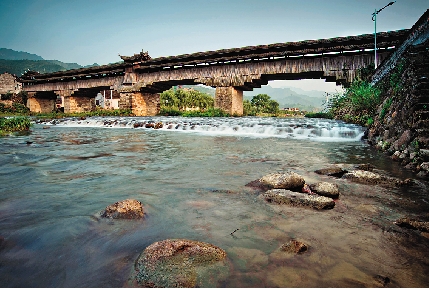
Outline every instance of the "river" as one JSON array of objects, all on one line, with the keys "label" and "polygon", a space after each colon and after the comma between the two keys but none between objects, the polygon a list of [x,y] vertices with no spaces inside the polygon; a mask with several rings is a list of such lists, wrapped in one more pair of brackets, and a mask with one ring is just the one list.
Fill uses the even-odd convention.
[{"label": "river", "polygon": [[[231,265],[229,277],[217,285],[222,287],[376,287],[384,284],[388,287],[427,287],[429,283],[429,240],[417,231],[399,227],[392,222],[404,216],[429,216],[429,194],[424,180],[418,180],[419,186],[394,188],[356,184],[347,180],[318,175],[313,171],[336,164],[355,165],[369,163],[395,177],[403,179],[416,177],[361,140],[364,131],[361,127],[336,121],[316,119],[250,118],[109,117],[101,118],[93,117],[85,119],[71,119],[35,124],[28,134],[0,138],[0,236],[3,240],[0,247],[0,280],[2,287],[125,287],[135,260],[142,250],[154,242],[170,238],[184,238],[211,243],[225,250]],[[341,196],[333,209],[324,211],[268,204],[247,184],[269,173],[289,171],[302,175],[308,183],[326,181],[338,184]],[[144,220],[113,220],[100,218],[100,213],[107,205],[132,197],[142,202],[146,212]],[[309,251],[293,256],[279,251],[279,247],[291,239],[301,240],[309,244]],[[161,129],[144,128],[148,122],[165,124]]]}]

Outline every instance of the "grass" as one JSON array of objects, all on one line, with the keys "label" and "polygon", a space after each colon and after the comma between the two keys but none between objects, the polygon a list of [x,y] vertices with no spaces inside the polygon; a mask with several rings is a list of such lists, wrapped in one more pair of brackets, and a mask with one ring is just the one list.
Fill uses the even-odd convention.
[{"label": "grass", "polygon": [[173,108],[162,108],[159,113],[159,115],[172,116],[193,117],[226,117],[230,116],[229,114],[220,109],[214,108],[210,108],[206,110],[202,111],[197,110],[193,111],[181,111],[177,109]]},{"label": "grass", "polygon": [[131,109],[120,109],[110,110],[98,109],[94,111],[81,112],[77,113],[50,112],[52,113],[30,113],[29,115],[36,117],[36,118],[47,119],[47,118],[54,119],[70,117],[81,117],[104,116],[134,116]]}]

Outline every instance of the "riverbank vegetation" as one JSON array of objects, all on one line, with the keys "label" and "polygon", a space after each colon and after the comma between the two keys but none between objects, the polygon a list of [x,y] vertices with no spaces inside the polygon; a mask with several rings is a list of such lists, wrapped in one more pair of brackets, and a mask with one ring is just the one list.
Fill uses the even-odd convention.
[{"label": "riverbank vegetation", "polygon": [[[174,87],[160,94],[160,111],[159,115],[192,117],[226,117],[231,115],[219,109],[214,107],[214,98],[209,94],[192,89],[186,88],[178,88]],[[258,94],[250,100],[243,100],[243,116],[281,116],[287,113],[279,110],[279,103],[265,94]]]},{"label": "riverbank vegetation", "polygon": [[14,132],[26,131],[30,129],[31,124],[30,119],[26,117],[12,117],[10,118],[0,117],[0,136],[2,136],[10,134]]},{"label": "riverbank vegetation", "polygon": [[[345,88],[344,92],[328,95],[329,99],[326,105],[327,109],[326,113],[322,113],[320,117],[339,119],[351,123],[355,123],[364,126],[370,126],[374,121],[374,117],[377,111],[376,111],[381,102],[381,89],[376,86],[372,86],[370,82],[370,77],[374,71],[374,65],[370,65],[367,67],[359,69],[357,76],[348,87]],[[312,117],[310,114],[308,117]]]}]

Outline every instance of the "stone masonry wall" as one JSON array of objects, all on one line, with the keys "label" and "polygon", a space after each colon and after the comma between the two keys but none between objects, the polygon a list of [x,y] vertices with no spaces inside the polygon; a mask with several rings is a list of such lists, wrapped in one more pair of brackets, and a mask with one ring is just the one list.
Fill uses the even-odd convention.
[{"label": "stone masonry wall", "polygon": [[64,98],[64,112],[67,113],[84,112],[91,111],[95,109],[95,102],[94,98],[90,97],[79,96],[73,97],[74,96],[69,96]]},{"label": "stone masonry wall", "polygon": [[396,68],[387,73],[377,85],[381,87],[388,87],[383,94],[384,102],[379,106],[377,115],[372,126],[367,130],[368,142],[377,148],[387,153],[394,160],[399,162],[407,168],[413,170],[421,177],[426,178],[429,176],[429,40],[416,46],[410,46],[404,54],[402,59],[398,61]]},{"label": "stone masonry wall", "polygon": [[137,116],[154,116],[158,114],[160,109],[160,99],[159,94],[144,93],[138,92],[128,92],[124,93],[120,93],[119,108],[122,109],[131,109],[133,113]]},{"label": "stone masonry wall", "polygon": [[0,74],[0,95],[5,94],[9,92],[14,93],[19,93],[21,90],[21,85],[17,80],[16,76],[13,75],[8,73],[2,73],[4,74]]},{"label": "stone masonry wall", "polygon": [[215,107],[223,110],[232,115],[243,115],[243,91],[238,90],[233,87],[216,87]]},{"label": "stone masonry wall", "polygon": [[51,99],[35,98],[28,98],[27,102],[27,106],[30,110],[31,112],[42,113],[48,113],[52,112],[55,108],[55,100]]}]

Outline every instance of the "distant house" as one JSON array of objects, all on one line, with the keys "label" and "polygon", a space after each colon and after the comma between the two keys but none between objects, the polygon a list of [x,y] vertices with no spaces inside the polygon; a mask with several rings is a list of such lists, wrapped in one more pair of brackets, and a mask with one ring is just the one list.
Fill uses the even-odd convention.
[{"label": "distant house", "polygon": [[301,110],[298,108],[283,108],[284,111],[298,112]]},{"label": "distant house", "polygon": [[0,74],[0,95],[2,94],[13,93],[15,94],[20,92],[22,88],[22,84],[21,83],[17,81],[17,77],[16,76],[6,72],[7,73]]},{"label": "distant house", "polygon": [[120,96],[118,92],[110,90],[104,90],[97,94],[95,98],[95,105],[104,109],[119,109],[119,104]]}]

